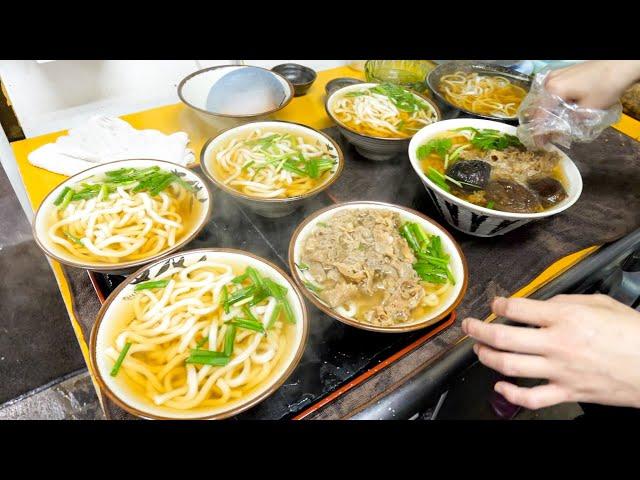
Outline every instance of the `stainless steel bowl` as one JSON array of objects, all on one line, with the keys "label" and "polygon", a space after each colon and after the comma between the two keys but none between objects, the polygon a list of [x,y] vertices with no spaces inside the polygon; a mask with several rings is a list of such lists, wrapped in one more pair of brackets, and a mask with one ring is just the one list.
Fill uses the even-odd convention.
[{"label": "stainless steel bowl", "polygon": [[460,71],[467,73],[475,73],[489,75],[499,75],[507,78],[514,84],[523,88],[528,92],[531,86],[532,78],[509,68],[498,65],[488,64],[472,61],[451,61],[439,65],[428,74],[427,79],[427,84],[433,95],[435,101],[441,109],[444,119],[449,119],[457,117],[461,113],[469,116],[499,121],[516,121],[518,117],[500,117],[475,113],[457,106],[448,101],[440,91],[440,81],[443,76]]}]

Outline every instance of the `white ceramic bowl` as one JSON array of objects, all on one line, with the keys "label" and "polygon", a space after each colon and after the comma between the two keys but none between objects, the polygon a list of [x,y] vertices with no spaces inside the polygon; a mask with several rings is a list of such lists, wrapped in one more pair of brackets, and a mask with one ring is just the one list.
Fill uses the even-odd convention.
[{"label": "white ceramic bowl", "polygon": [[[221,65],[199,70],[185,77],[178,85],[178,95],[181,101],[189,107],[205,122],[219,131],[249,122],[266,119],[276,112],[287,106],[294,96],[294,87],[288,80],[278,73],[259,67],[243,65]],[[283,99],[277,107],[249,114],[233,114],[210,111],[207,107],[207,100],[212,86],[226,75],[239,69],[257,69],[268,73],[279,83],[283,93]]]},{"label": "white ceramic bowl", "polygon": [[[36,213],[33,224],[33,232],[36,242],[46,255],[66,265],[104,273],[121,274],[129,273],[141,266],[168,255],[185,247],[202,229],[210,218],[212,210],[212,196],[206,181],[192,170],[170,162],[148,159],[132,159],[105,163],[86,170],[67,179],[52,190],[45,198]],[[53,209],[57,208],[53,203],[64,188],[80,184],[86,179],[110,170],[132,167],[139,168],[145,168],[156,166],[168,171],[173,171],[184,174],[183,179],[190,182],[196,187],[195,200],[199,206],[197,217],[192,223],[191,231],[185,233],[175,245],[147,258],[116,263],[96,262],[88,262],[73,256],[66,250],[49,239],[47,232],[50,223],[49,215]]]},{"label": "white ceramic bowl", "polygon": [[[405,207],[381,202],[369,201],[357,201],[334,205],[315,212],[304,220],[294,232],[290,241],[288,255],[289,267],[295,282],[312,303],[328,315],[348,325],[367,330],[388,333],[399,333],[421,329],[434,324],[443,319],[456,308],[464,296],[468,282],[468,270],[465,257],[457,243],[443,227],[433,220],[419,212]],[[364,210],[367,209],[390,211],[398,213],[403,221],[417,222],[427,234],[440,236],[444,251],[450,255],[450,269],[457,282],[447,293],[444,301],[435,309],[425,316],[400,325],[382,327],[361,322],[353,318],[342,315],[334,310],[305,286],[298,267],[303,242],[316,227],[319,222],[328,222],[336,213],[347,210]]]},{"label": "white ceramic bowl", "polygon": [[[90,341],[90,361],[100,387],[115,403],[130,413],[143,418],[156,419],[220,419],[235,415],[257,404],[277,390],[296,367],[304,351],[308,333],[308,322],[306,308],[302,297],[298,289],[285,272],[270,262],[246,252],[228,249],[197,249],[176,254],[139,270],[130,276],[111,293],[100,310],[93,328]],[[275,281],[288,289],[287,298],[291,305],[296,321],[296,329],[291,348],[280,360],[269,380],[253,390],[247,395],[232,401],[222,406],[211,407],[190,411],[181,411],[156,405],[131,392],[131,388],[121,376],[112,377],[110,373],[114,362],[104,353],[111,345],[126,320],[132,313],[132,296],[135,286],[131,282],[148,274],[152,280],[161,268],[166,267],[170,261],[179,262],[183,257],[185,266],[193,264],[204,257],[208,260],[225,263],[229,262],[253,267],[262,275]]]},{"label": "white ceramic bowl", "polygon": [[[333,113],[333,107],[335,102],[346,93],[358,91],[376,86],[379,83],[358,83],[343,87],[333,91],[328,97],[325,104],[325,108],[330,118],[335,122],[343,136],[349,141],[362,156],[371,160],[380,161],[388,160],[405,151],[409,144],[411,137],[407,138],[396,138],[374,137],[358,133],[340,122],[336,119]],[[411,92],[418,98],[431,106],[435,113],[435,122],[439,121],[442,117],[439,109],[433,101],[415,92]]]},{"label": "white ceramic bowl", "polygon": [[[309,199],[326,189],[336,181],[341,174],[344,166],[344,157],[338,144],[327,135],[310,127],[295,123],[282,121],[265,121],[261,122],[253,122],[226,130],[206,142],[201,152],[200,165],[207,177],[219,188],[235,198],[238,202],[262,216],[273,218],[281,217],[289,214],[301,206]],[[220,147],[234,137],[244,137],[256,129],[273,130],[308,136],[314,138],[327,145],[332,152],[337,156],[338,162],[331,176],[319,187],[303,195],[285,198],[271,198],[265,199],[247,195],[228,186],[218,179],[210,165],[212,156],[218,151]]]},{"label": "white ceramic bowl", "polygon": [[468,234],[481,237],[490,237],[505,234],[532,221],[555,215],[571,207],[578,199],[582,190],[582,180],[579,170],[571,159],[559,149],[553,148],[561,155],[560,164],[568,184],[566,185],[567,197],[564,201],[545,211],[536,213],[515,213],[499,211],[475,205],[459,198],[443,190],[432,182],[422,170],[416,152],[419,146],[423,144],[438,133],[467,126],[481,129],[486,128],[498,130],[509,134],[516,135],[516,127],[504,123],[481,119],[466,119],[458,119],[446,120],[427,126],[416,133],[410,143],[409,148],[409,158],[414,169],[424,185],[427,192],[438,210],[453,227]]}]

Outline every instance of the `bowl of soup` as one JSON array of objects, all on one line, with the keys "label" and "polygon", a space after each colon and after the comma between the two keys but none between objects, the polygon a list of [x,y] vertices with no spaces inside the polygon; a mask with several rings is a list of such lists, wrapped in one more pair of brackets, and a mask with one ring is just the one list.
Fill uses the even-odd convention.
[{"label": "bowl of soup", "polygon": [[467,288],[468,272],[465,258],[459,246],[446,230],[433,220],[416,211],[400,206],[380,202],[360,201],[340,204],[319,210],[304,220],[297,228],[290,241],[288,256],[289,266],[295,282],[311,302],[326,314],[348,325],[365,330],[387,333],[398,333],[421,329],[439,322],[452,312],[462,299]]},{"label": "bowl of soup", "polygon": [[445,118],[454,118],[461,112],[467,115],[493,120],[516,121],[517,113],[521,103],[531,88],[531,77],[504,66],[468,61],[451,61],[439,65],[428,74],[427,83],[438,105],[445,114]]},{"label": "bowl of soup", "polygon": [[249,122],[266,119],[287,106],[294,96],[294,87],[282,74],[259,67],[244,65],[221,65],[199,70],[189,75],[180,82],[177,89],[180,100],[203,121],[219,131]]},{"label": "bowl of soup", "polygon": [[233,197],[242,205],[265,217],[281,217],[294,211],[314,196],[329,188],[339,177],[344,167],[344,157],[337,143],[324,133],[309,127],[291,122],[276,121],[250,123],[224,131],[207,142],[201,151],[201,165],[206,175],[217,187]]},{"label": "bowl of soup", "polygon": [[226,249],[199,249],[176,254],[136,271],[114,290],[101,308],[93,328],[90,341],[90,361],[100,388],[112,401],[131,414],[148,419],[221,419],[235,415],[257,404],[277,390],[296,367],[303,353],[307,338],[308,322],[304,301],[298,289],[283,270],[266,260],[246,252]]},{"label": "bowl of soup", "polygon": [[133,271],[140,266],[177,251],[189,243],[205,225],[212,213],[212,198],[206,182],[193,170],[166,161],[146,159],[111,161],[86,170],[65,180],[47,195],[36,213],[33,225],[34,239],[47,256],[67,265],[107,273],[122,274]]},{"label": "bowl of soup", "polygon": [[388,160],[405,151],[413,135],[422,128],[441,119],[440,111],[433,101],[405,87],[389,83],[360,83],[339,88],[329,95],[324,106],[329,116],[336,124],[341,133],[363,157],[378,161]]},{"label": "bowl of soup", "polygon": [[571,159],[555,146],[549,151],[528,151],[516,137],[516,127],[504,123],[478,119],[455,119],[443,121],[425,128],[416,134],[409,145],[409,156],[413,167],[423,183],[437,210],[455,228],[471,235],[483,237],[502,235],[530,222],[558,214],[571,207],[579,199],[582,189],[582,180],[579,170]]}]

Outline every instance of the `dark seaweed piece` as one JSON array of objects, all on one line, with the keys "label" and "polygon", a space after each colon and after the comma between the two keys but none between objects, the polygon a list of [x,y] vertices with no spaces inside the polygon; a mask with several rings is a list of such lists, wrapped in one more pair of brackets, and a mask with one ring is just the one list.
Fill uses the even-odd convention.
[{"label": "dark seaweed piece", "polygon": [[459,160],[447,169],[447,176],[452,178],[462,183],[462,190],[474,190],[484,188],[489,182],[491,171],[491,165],[488,163],[481,160]]},{"label": "dark seaweed piece", "polygon": [[534,213],[542,210],[542,205],[537,195],[526,187],[518,183],[507,180],[496,180],[488,183],[485,192],[485,197],[488,202],[493,201],[495,210],[517,213]]},{"label": "dark seaweed piece", "polygon": [[549,177],[537,177],[528,180],[528,185],[533,191],[537,193],[544,208],[549,208],[559,203],[567,198],[567,194],[562,184],[556,179]]}]

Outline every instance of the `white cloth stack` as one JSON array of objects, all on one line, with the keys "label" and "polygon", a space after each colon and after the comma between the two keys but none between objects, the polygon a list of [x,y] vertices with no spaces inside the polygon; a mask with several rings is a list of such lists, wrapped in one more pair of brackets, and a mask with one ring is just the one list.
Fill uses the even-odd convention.
[{"label": "white cloth stack", "polygon": [[71,129],[66,136],[59,137],[54,143],[47,144],[30,153],[27,160],[33,165],[57,173],[70,176],[102,163],[118,160],[141,158],[164,160],[185,166],[195,161],[194,153],[187,146],[190,140],[186,132],[176,132],[168,136],[157,130],[137,130],[128,123],[116,117],[94,116],[84,125]]}]

